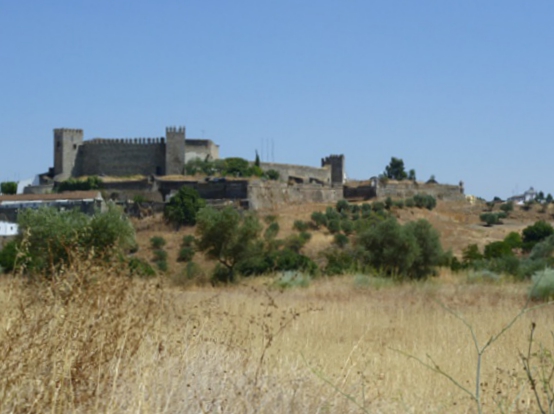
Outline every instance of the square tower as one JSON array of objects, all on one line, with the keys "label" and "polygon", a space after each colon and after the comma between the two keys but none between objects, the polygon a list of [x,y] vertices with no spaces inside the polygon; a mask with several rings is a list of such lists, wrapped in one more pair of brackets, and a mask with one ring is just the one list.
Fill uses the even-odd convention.
[{"label": "square tower", "polygon": [[167,127],[166,132],[165,166],[165,175],[180,175],[184,173],[185,159],[185,126],[179,127]]},{"label": "square tower", "polygon": [[58,129],[54,129],[54,177],[64,180],[72,176],[78,151],[83,142],[83,129],[76,129],[60,128]]}]

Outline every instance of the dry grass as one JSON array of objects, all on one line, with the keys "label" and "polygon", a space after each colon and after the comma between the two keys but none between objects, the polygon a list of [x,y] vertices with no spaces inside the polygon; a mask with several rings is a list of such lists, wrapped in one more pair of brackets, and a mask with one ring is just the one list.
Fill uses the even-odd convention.
[{"label": "dry grass", "polygon": [[[81,262],[51,282],[24,282],[20,279],[3,280],[0,286],[0,302],[3,310],[0,320],[0,412],[135,412],[152,413],[197,412],[256,413],[355,412],[390,413],[475,413],[471,399],[443,378],[391,349],[398,349],[424,359],[428,353],[447,372],[472,389],[475,378],[475,352],[467,328],[440,307],[438,301],[460,312],[474,325],[478,338],[484,342],[512,318],[525,303],[526,286],[513,284],[491,285],[468,285],[451,275],[429,283],[382,287],[356,288],[353,277],[318,280],[308,288],[280,291],[269,287],[271,279],[254,279],[243,285],[224,288],[196,288],[185,291],[166,286],[163,280],[144,282],[120,276],[117,268],[105,269]],[[527,314],[485,354],[482,381],[484,412],[529,413],[536,409],[517,353],[526,349],[528,330],[532,321],[537,324],[536,340],[551,347],[552,309],[547,307]]]}]

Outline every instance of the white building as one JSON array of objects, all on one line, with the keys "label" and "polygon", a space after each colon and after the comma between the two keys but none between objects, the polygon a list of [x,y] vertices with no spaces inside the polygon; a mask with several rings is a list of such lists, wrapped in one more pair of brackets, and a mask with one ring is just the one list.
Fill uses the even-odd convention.
[{"label": "white building", "polygon": [[18,234],[18,225],[15,223],[8,222],[4,221],[0,221],[0,237],[14,236]]}]

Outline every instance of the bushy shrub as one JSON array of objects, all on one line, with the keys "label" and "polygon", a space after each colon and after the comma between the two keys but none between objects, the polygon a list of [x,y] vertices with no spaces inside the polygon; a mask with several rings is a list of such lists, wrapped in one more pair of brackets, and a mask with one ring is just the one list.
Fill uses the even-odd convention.
[{"label": "bushy shrub", "polygon": [[330,233],[333,234],[337,233],[341,231],[341,223],[339,219],[331,219],[333,220],[329,220],[327,227]]},{"label": "bushy shrub", "polygon": [[9,272],[13,271],[16,263],[18,251],[18,246],[17,241],[13,240],[7,243],[6,243],[0,252],[0,267],[2,267],[5,272]]},{"label": "bushy shrub", "polygon": [[302,220],[295,220],[293,224],[293,229],[298,231],[301,232],[307,231],[309,228],[309,223]]},{"label": "bushy shrub", "polygon": [[336,204],[336,211],[340,213],[347,213],[351,211],[351,207],[350,203],[346,200],[344,199],[340,199]]},{"label": "bushy shrub", "polygon": [[357,267],[357,263],[355,258],[352,252],[341,249],[333,248],[326,250],[323,254],[326,260],[326,264],[324,268],[324,273],[331,276],[335,275],[339,275],[349,273],[355,271]]},{"label": "bushy shrub", "polygon": [[372,205],[372,209],[374,212],[379,213],[383,212],[385,209],[385,205],[383,202],[375,201]]},{"label": "bushy shrub", "polygon": [[554,298],[554,269],[550,268],[545,268],[544,270],[534,273],[532,277],[532,285],[529,293],[530,297],[534,300],[540,300],[544,301],[549,300]]},{"label": "bushy shrub", "polygon": [[195,242],[195,237],[192,235],[186,235],[182,237],[181,246],[184,247],[193,247]]},{"label": "bushy shrub", "polygon": [[504,242],[508,244],[509,245],[511,249],[518,249],[522,247],[522,239],[520,234],[516,232],[511,232],[504,238]]},{"label": "bushy shrub", "polygon": [[367,213],[372,211],[372,207],[371,204],[367,203],[362,203],[361,207],[361,211],[364,213]]},{"label": "bushy shrub", "polygon": [[425,208],[429,210],[433,210],[436,206],[436,200],[433,196],[425,194],[416,194],[413,198],[414,204],[416,207],[421,208]]},{"label": "bushy shrub", "polygon": [[483,255],[480,253],[479,248],[477,244],[469,244],[464,250],[463,248],[462,257],[463,263],[466,265],[470,264],[473,262],[478,261],[483,259]]},{"label": "bushy shrub", "polygon": [[13,195],[17,193],[17,188],[18,184],[17,182],[7,181],[8,182],[4,182],[0,183],[0,193],[4,194],[5,195]]},{"label": "bushy shrub", "polygon": [[343,234],[350,235],[354,230],[354,223],[349,219],[342,219],[340,223],[341,230],[345,233]]},{"label": "bushy shrub", "polygon": [[151,248],[155,249],[159,249],[163,248],[166,244],[166,240],[161,236],[155,236],[151,238],[150,241]]},{"label": "bushy shrub", "polygon": [[270,241],[274,240],[277,236],[280,230],[280,228],[279,223],[275,222],[272,222],[265,230],[263,236],[266,241]]},{"label": "bushy shrub", "polygon": [[526,280],[531,278],[534,273],[543,269],[548,266],[547,260],[539,259],[534,260],[527,257],[519,259],[519,265],[518,270],[516,275],[515,275],[517,279],[522,280]]},{"label": "bushy shrub", "polygon": [[272,169],[270,169],[265,172],[265,176],[270,180],[275,180],[275,181],[279,180],[280,176],[280,175],[279,171]]},{"label": "bushy shrub", "polygon": [[311,219],[315,226],[316,227],[318,228],[327,226],[328,220],[326,214],[319,212],[316,211],[311,214]]},{"label": "bushy shrub", "polygon": [[192,247],[181,247],[178,254],[177,261],[180,262],[189,262],[194,258],[195,252],[194,248]]},{"label": "bushy shrub", "polygon": [[[207,257],[218,261],[220,265],[218,270],[214,273],[215,281],[234,281],[234,267],[241,261],[252,255],[252,251],[258,248],[260,235],[262,227],[256,216],[250,214],[242,215],[230,206],[222,210],[217,210],[208,207],[201,210],[198,216],[198,220],[196,229],[198,236],[196,243],[197,250],[205,253]],[[222,278],[221,273],[225,271],[229,272],[227,276]]]},{"label": "bushy shrub", "polygon": [[125,215],[117,207],[109,206],[108,211],[104,213],[99,212],[90,217],[76,210],[62,212],[52,208],[26,209],[20,212],[18,218],[20,233],[17,240],[19,245],[24,239],[26,247],[25,261],[24,265],[30,270],[46,270],[68,262],[70,250],[74,255],[78,253],[90,258],[109,260],[116,257],[121,253],[136,247],[135,234],[132,225]]},{"label": "bushy shrub", "polygon": [[349,242],[349,238],[345,235],[341,233],[336,233],[338,234],[335,234],[333,239],[333,243],[340,248],[344,248],[348,243]]},{"label": "bushy shrub", "polygon": [[102,181],[99,177],[91,176],[85,180],[73,178],[70,178],[58,184],[57,192],[74,191],[85,191],[101,189],[102,187]]},{"label": "bushy shrub", "polygon": [[514,276],[518,276],[520,269],[520,260],[516,257],[512,255],[507,255],[496,258],[488,260],[486,264],[486,268],[493,272],[500,274],[506,274]]},{"label": "bushy shrub", "polygon": [[296,270],[302,271],[312,275],[317,273],[318,268],[316,264],[311,259],[306,256],[289,249],[283,249],[278,252],[275,259],[275,270],[279,271]]},{"label": "bushy shrub", "polygon": [[554,234],[535,244],[531,251],[528,258],[534,260],[538,259],[542,259],[546,260],[551,259],[554,251]]},{"label": "bushy shrub", "polygon": [[554,234],[554,228],[548,223],[542,220],[536,222],[532,225],[527,227],[523,230],[522,235],[523,249],[526,251],[531,251],[534,246],[539,242]]},{"label": "bushy shrub", "polygon": [[485,246],[484,251],[484,258],[487,259],[499,258],[505,256],[512,256],[513,254],[512,250],[509,244],[503,241],[497,241],[489,243]]},{"label": "bushy shrub", "polygon": [[182,186],[179,190],[170,200],[166,205],[164,211],[164,217],[167,222],[171,223],[177,227],[184,226],[192,226],[196,224],[197,214],[206,204],[204,199],[201,198],[196,190],[190,187]]},{"label": "bushy shrub", "polygon": [[390,210],[393,204],[393,201],[391,197],[390,196],[386,198],[384,204],[385,204],[385,208],[386,210]]},{"label": "bushy shrub", "polygon": [[404,200],[400,199],[393,202],[393,206],[397,208],[402,209],[404,208],[405,204]]},{"label": "bushy shrub", "polygon": [[341,219],[341,215],[332,207],[330,207],[330,206],[326,208],[325,215],[327,219],[328,222],[332,220],[339,220]]},{"label": "bushy shrub", "polygon": [[156,273],[152,266],[146,261],[136,257],[129,258],[128,264],[129,270],[131,275],[135,275],[139,277],[147,278],[154,277]]},{"label": "bushy shrub", "polygon": [[501,211],[502,211],[507,215],[514,210],[514,204],[512,201],[508,201],[510,202],[505,203],[500,206]]},{"label": "bushy shrub", "polygon": [[435,267],[439,265],[442,259],[443,253],[438,233],[426,220],[419,220],[402,226],[392,217],[379,222],[374,226],[358,234],[356,244],[361,250],[360,258],[363,265],[368,265],[389,276],[393,276],[414,279],[421,279],[433,274]]},{"label": "bushy shrub", "polygon": [[405,201],[405,206],[408,208],[414,208],[415,206],[415,202],[413,198],[407,198]]},{"label": "bushy shrub", "polygon": [[498,213],[494,213],[488,212],[487,213],[483,213],[479,216],[480,220],[484,222],[486,226],[490,227],[496,224],[500,224],[501,222]]}]

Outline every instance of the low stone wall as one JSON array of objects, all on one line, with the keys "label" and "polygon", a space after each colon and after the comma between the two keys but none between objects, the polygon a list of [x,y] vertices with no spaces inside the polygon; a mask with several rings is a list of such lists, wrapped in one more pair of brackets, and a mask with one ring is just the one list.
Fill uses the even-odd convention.
[{"label": "low stone wall", "polygon": [[270,181],[251,181],[248,187],[248,208],[255,210],[276,208],[283,205],[313,203],[334,203],[343,198],[343,190],[342,186],[324,186],[316,184],[303,184],[289,185],[285,183]]},{"label": "low stone wall", "polygon": [[396,198],[407,198],[412,197],[417,194],[426,194],[431,195],[440,200],[451,201],[465,200],[465,196],[462,187],[458,185],[436,184],[419,183],[411,181],[389,181],[386,185],[378,184],[376,191],[377,197],[383,198],[387,197]]},{"label": "low stone wall", "polygon": [[347,183],[344,187],[343,195],[345,199],[350,200],[355,199],[362,200],[366,200],[374,198],[377,196],[377,191],[375,186],[369,185],[349,186]]},{"label": "low stone wall", "polygon": [[186,186],[193,188],[198,191],[200,197],[207,199],[227,199],[234,200],[246,199],[248,196],[247,190],[248,186],[248,180],[225,180],[205,182],[203,181],[167,181],[159,180],[157,183],[157,190],[166,197],[173,191],[178,191],[181,187]]},{"label": "low stone wall", "polygon": [[280,180],[287,181],[289,177],[293,177],[302,179],[304,183],[309,183],[315,180],[329,185],[331,182],[331,168],[322,168],[275,163],[262,162],[259,167],[264,171],[272,169],[278,171],[280,175]]}]

